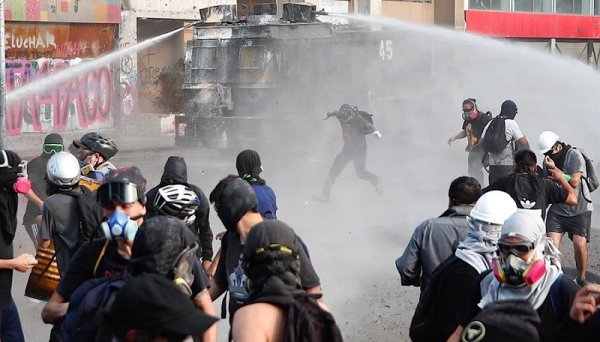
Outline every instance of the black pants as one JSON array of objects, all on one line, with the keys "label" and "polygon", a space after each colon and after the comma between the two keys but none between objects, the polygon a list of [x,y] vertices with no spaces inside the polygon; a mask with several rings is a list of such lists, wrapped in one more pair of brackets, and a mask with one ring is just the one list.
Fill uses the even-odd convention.
[{"label": "black pants", "polygon": [[339,175],[349,162],[352,161],[354,166],[357,177],[369,181],[376,188],[379,180],[378,176],[366,170],[367,144],[345,144],[341,151],[337,155],[331,167],[322,193],[329,196],[331,188]]}]

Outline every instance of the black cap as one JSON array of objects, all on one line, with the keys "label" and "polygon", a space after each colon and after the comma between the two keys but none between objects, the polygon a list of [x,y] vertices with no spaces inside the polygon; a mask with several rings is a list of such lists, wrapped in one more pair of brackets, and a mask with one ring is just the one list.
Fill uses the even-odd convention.
[{"label": "black cap", "polygon": [[118,334],[122,334],[130,330],[136,330],[167,334],[172,333],[185,336],[200,336],[219,319],[208,315],[195,307],[191,299],[181,292],[175,284],[162,275],[145,273],[131,279],[119,290],[111,307],[105,315],[105,322]]},{"label": "black cap", "polygon": [[0,150],[0,170],[5,169],[3,170],[15,169],[10,171],[17,171],[17,169],[16,169],[21,162],[22,161],[19,155],[15,152],[11,150]]},{"label": "black cap", "polygon": [[198,241],[196,237],[186,225],[179,219],[169,216],[155,216],[145,221],[137,233],[133,244],[130,265],[131,272],[135,275],[143,272],[158,273],[167,276],[171,276],[170,273],[178,255],[187,247]]},{"label": "black cap", "polygon": [[57,133],[50,133],[45,137],[44,144],[58,144],[62,145],[63,143],[63,139],[61,135]]},{"label": "black cap", "polygon": [[520,300],[513,300],[494,303],[489,305],[476,315],[471,322],[467,324],[462,333],[462,341],[467,342],[479,341],[492,342],[502,342],[506,341],[515,342],[533,342],[540,341],[538,330],[540,323],[540,317],[529,302]]},{"label": "black cap", "polygon": [[505,117],[513,120],[517,113],[517,105],[511,100],[507,100],[502,103],[501,108],[500,116]]}]

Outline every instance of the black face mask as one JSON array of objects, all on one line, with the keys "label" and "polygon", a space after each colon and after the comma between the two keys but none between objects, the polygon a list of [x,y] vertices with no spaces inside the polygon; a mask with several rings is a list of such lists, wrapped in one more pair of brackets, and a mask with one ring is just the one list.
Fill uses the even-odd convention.
[{"label": "black face mask", "polygon": [[240,178],[236,178],[225,188],[220,198],[215,203],[215,208],[219,217],[227,230],[235,231],[238,222],[245,214],[253,209],[257,208],[257,200],[254,191],[248,182]]},{"label": "black face mask", "polygon": [[562,148],[559,152],[554,154],[548,155],[554,162],[556,166],[560,169],[563,169],[564,164],[566,156],[566,153],[570,148],[571,147],[561,142]]}]

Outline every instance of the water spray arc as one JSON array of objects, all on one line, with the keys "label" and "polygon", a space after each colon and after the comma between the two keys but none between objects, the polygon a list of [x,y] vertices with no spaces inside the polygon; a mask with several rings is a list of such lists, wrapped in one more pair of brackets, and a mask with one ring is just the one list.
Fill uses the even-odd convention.
[{"label": "water spray arc", "polygon": [[126,48],[112,52],[108,54],[104,55],[97,59],[79,64],[71,68],[65,69],[57,73],[33,82],[13,91],[8,94],[6,100],[8,105],[14,102],[29,96],[38,92],[43,91],[52,87],[65,82],[72,78],[96,69],[101,66],[109,64],[118,60],[128,55],[132,54],[149,47],[185,29],[185,26],[181,28],[144,41]]}]

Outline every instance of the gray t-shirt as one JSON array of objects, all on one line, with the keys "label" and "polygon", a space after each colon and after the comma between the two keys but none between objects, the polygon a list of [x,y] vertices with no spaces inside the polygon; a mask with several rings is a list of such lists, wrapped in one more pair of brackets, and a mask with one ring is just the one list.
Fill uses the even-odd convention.
[{"label": "gray t-shirt", "polygon": [[583,178],[587,176],[585,160],[580,152],[575,149],[571,148],[567,153],[562,171],[566,174],[571,175],[578,172],[582,172],[582,180],[580,185],[575,190],[578,195],[578,206],[570,206],[563,203],[557,204],[553,204],[549,210],[550,211],[560,216],[571,217],[579,215],[593,210],[593,204],[587,201],[592,199],[587,185]]},{"label": "gray t-shirt", "polygon": [[53,239],[56,252],[56,259],[61,277],[65,273],[79,241],[80,225],[80,217],[76,193],[73,195],[69,195],[61,193],[57,193],[47,198],[44,202],[42,213],[42,224],[40,230],[40,237],[43,241]]}]

